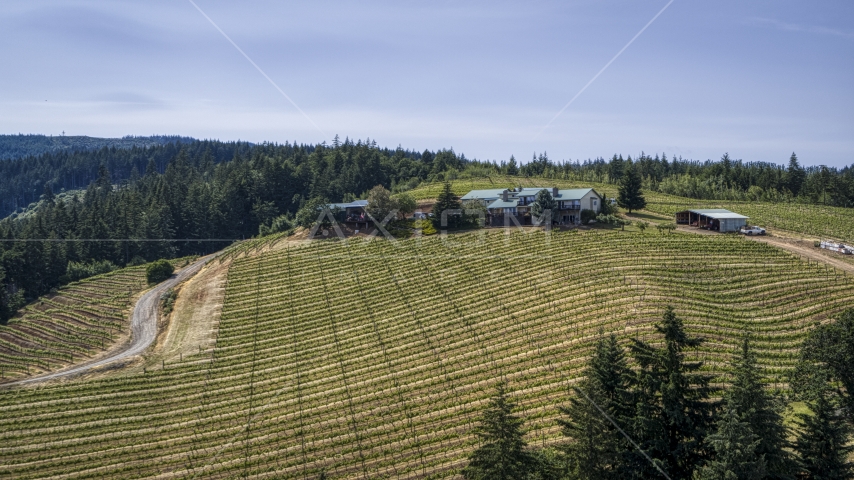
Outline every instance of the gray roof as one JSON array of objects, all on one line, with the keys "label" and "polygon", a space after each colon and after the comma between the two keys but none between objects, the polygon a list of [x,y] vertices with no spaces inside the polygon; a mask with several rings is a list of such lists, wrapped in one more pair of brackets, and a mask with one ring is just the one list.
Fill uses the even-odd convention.
[{"label": "gray roof", "polygon": [[725,209],[690,209],[679,213],[690,212],[701,215],[711,218],[716,219],[748,219],[749,217],[738,214]]},{"label": "gray roof", "polygon": [[536,196],[539,192],[543,190],[548,190],[550,194],[553,189],[542,187],[528,187],[524,188],[523,187],[521,192],[516,192],[513,194],[517,197],[532,197]]},{"label": "gray roof", "polygon": [[592,188],[586,188],[582,189],[563,189],[559,190],[558,195],[555,199],[563,201],[570,200],[579,200],[593,190]]},{"label": "gray roof", "polygon": [[[469,192],[461,198],[462,201],[473,200],[483,200],[492,201],[500,198],[505,189],[486,189],[482,190],[473,190]],[[565,201],[570,200],[579,200],[593,190],[592,188],[582,188],[578,189],[559,189],[555,200]],[[508,198],[530,197],[534,196],[542,190],[547,190],[551,194],[554,189],[545,187],[525,187],[520,191],[508,191]]]},{"label": "gray roof", "polygon": [[473,190],[469,192],[461,198],[462,201],[479,199],[482,200],[487,200],[496,199],[502,195],[502,192],[506,189],[488,189],[484,190]]},{"label": "gray roof", "polygon": [[327,204],[330,209],[338,208],[343,209],[349,208],[364,207],[368,204],[367,200],[357,200],[347,203],[331,203]]},{"label": "gray roof", "polygon": [[494,201],[487,206],[488,209],[503,208],[516,208],[519,202],[515,199],[510,200],[506,202],[500,199]]}]

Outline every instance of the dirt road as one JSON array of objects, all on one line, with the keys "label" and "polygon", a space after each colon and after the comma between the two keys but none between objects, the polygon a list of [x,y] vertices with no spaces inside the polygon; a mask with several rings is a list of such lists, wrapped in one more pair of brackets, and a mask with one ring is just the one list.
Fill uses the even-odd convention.
[{"label": "dirt road", "polygon": [[131,320],[131,337],[130,342],[109,353],[107,356],[63,370],[17,381],[2,385],[2,386],[23,385],[77,375],[102,366],[140,354],[148,348],[154,341],[157,335],[158,305],[161,295],[169,289],[194,275],[213,257],[209,256],[199,259],[186,267],[179,272],[142,295],[134,307]]}]

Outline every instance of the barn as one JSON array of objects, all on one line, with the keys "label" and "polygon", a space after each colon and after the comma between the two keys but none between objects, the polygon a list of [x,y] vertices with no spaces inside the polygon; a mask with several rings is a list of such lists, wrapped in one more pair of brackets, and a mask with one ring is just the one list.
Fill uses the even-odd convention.
[{"label": "barn", "polygon": [[675,214],[675,219],[677,224],[688,225],[700,228],[722,232],[737,232],[741,227],[745,226],[749,217],[735,213],[725,209],[694,209],[681,211]]}]

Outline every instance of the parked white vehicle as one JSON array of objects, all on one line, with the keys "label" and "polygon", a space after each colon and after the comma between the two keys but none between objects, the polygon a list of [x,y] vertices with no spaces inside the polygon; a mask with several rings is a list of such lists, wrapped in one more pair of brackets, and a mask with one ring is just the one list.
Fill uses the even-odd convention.
[{"label": "parked white vehicle", "polygon": [[821,241],[819,245],[821,248],[847,255],[851,255],[854,254],[854,246],[847,245],[831,241]]},{"label": "parked white vehicle", "polygon": [[740,228],[739,233],[750,236],[755,235],[766,235],[766,230],[758,226],[744,226]]}]

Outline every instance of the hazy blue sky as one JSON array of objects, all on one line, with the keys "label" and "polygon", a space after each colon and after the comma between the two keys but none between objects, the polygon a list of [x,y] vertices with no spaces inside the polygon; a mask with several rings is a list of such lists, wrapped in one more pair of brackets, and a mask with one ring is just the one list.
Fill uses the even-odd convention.
[{"label": "hazy blue sky", "polygon": [[795,150],[804,164],[854,164],[854,1],[675,0],[549,127],[543,128],[570,99],[667,4],[668,0],[633,1],[413,2],[311,2],[194,0],[320,128],[315,128],[186,0],[107,1],[99,0],[3,0],[0,13],[0,133],[35,133],[104,136],[175,134],[227,140],[320,142],[335,135],[376,139],[380,145],[424,149],[453,148],[471,158],[506,160],[512,154],[526,162],[534,152],[546,151],[553,160],[658,152],[698,159],[717,159],[725,152],[738,159],[784,163]]}]

